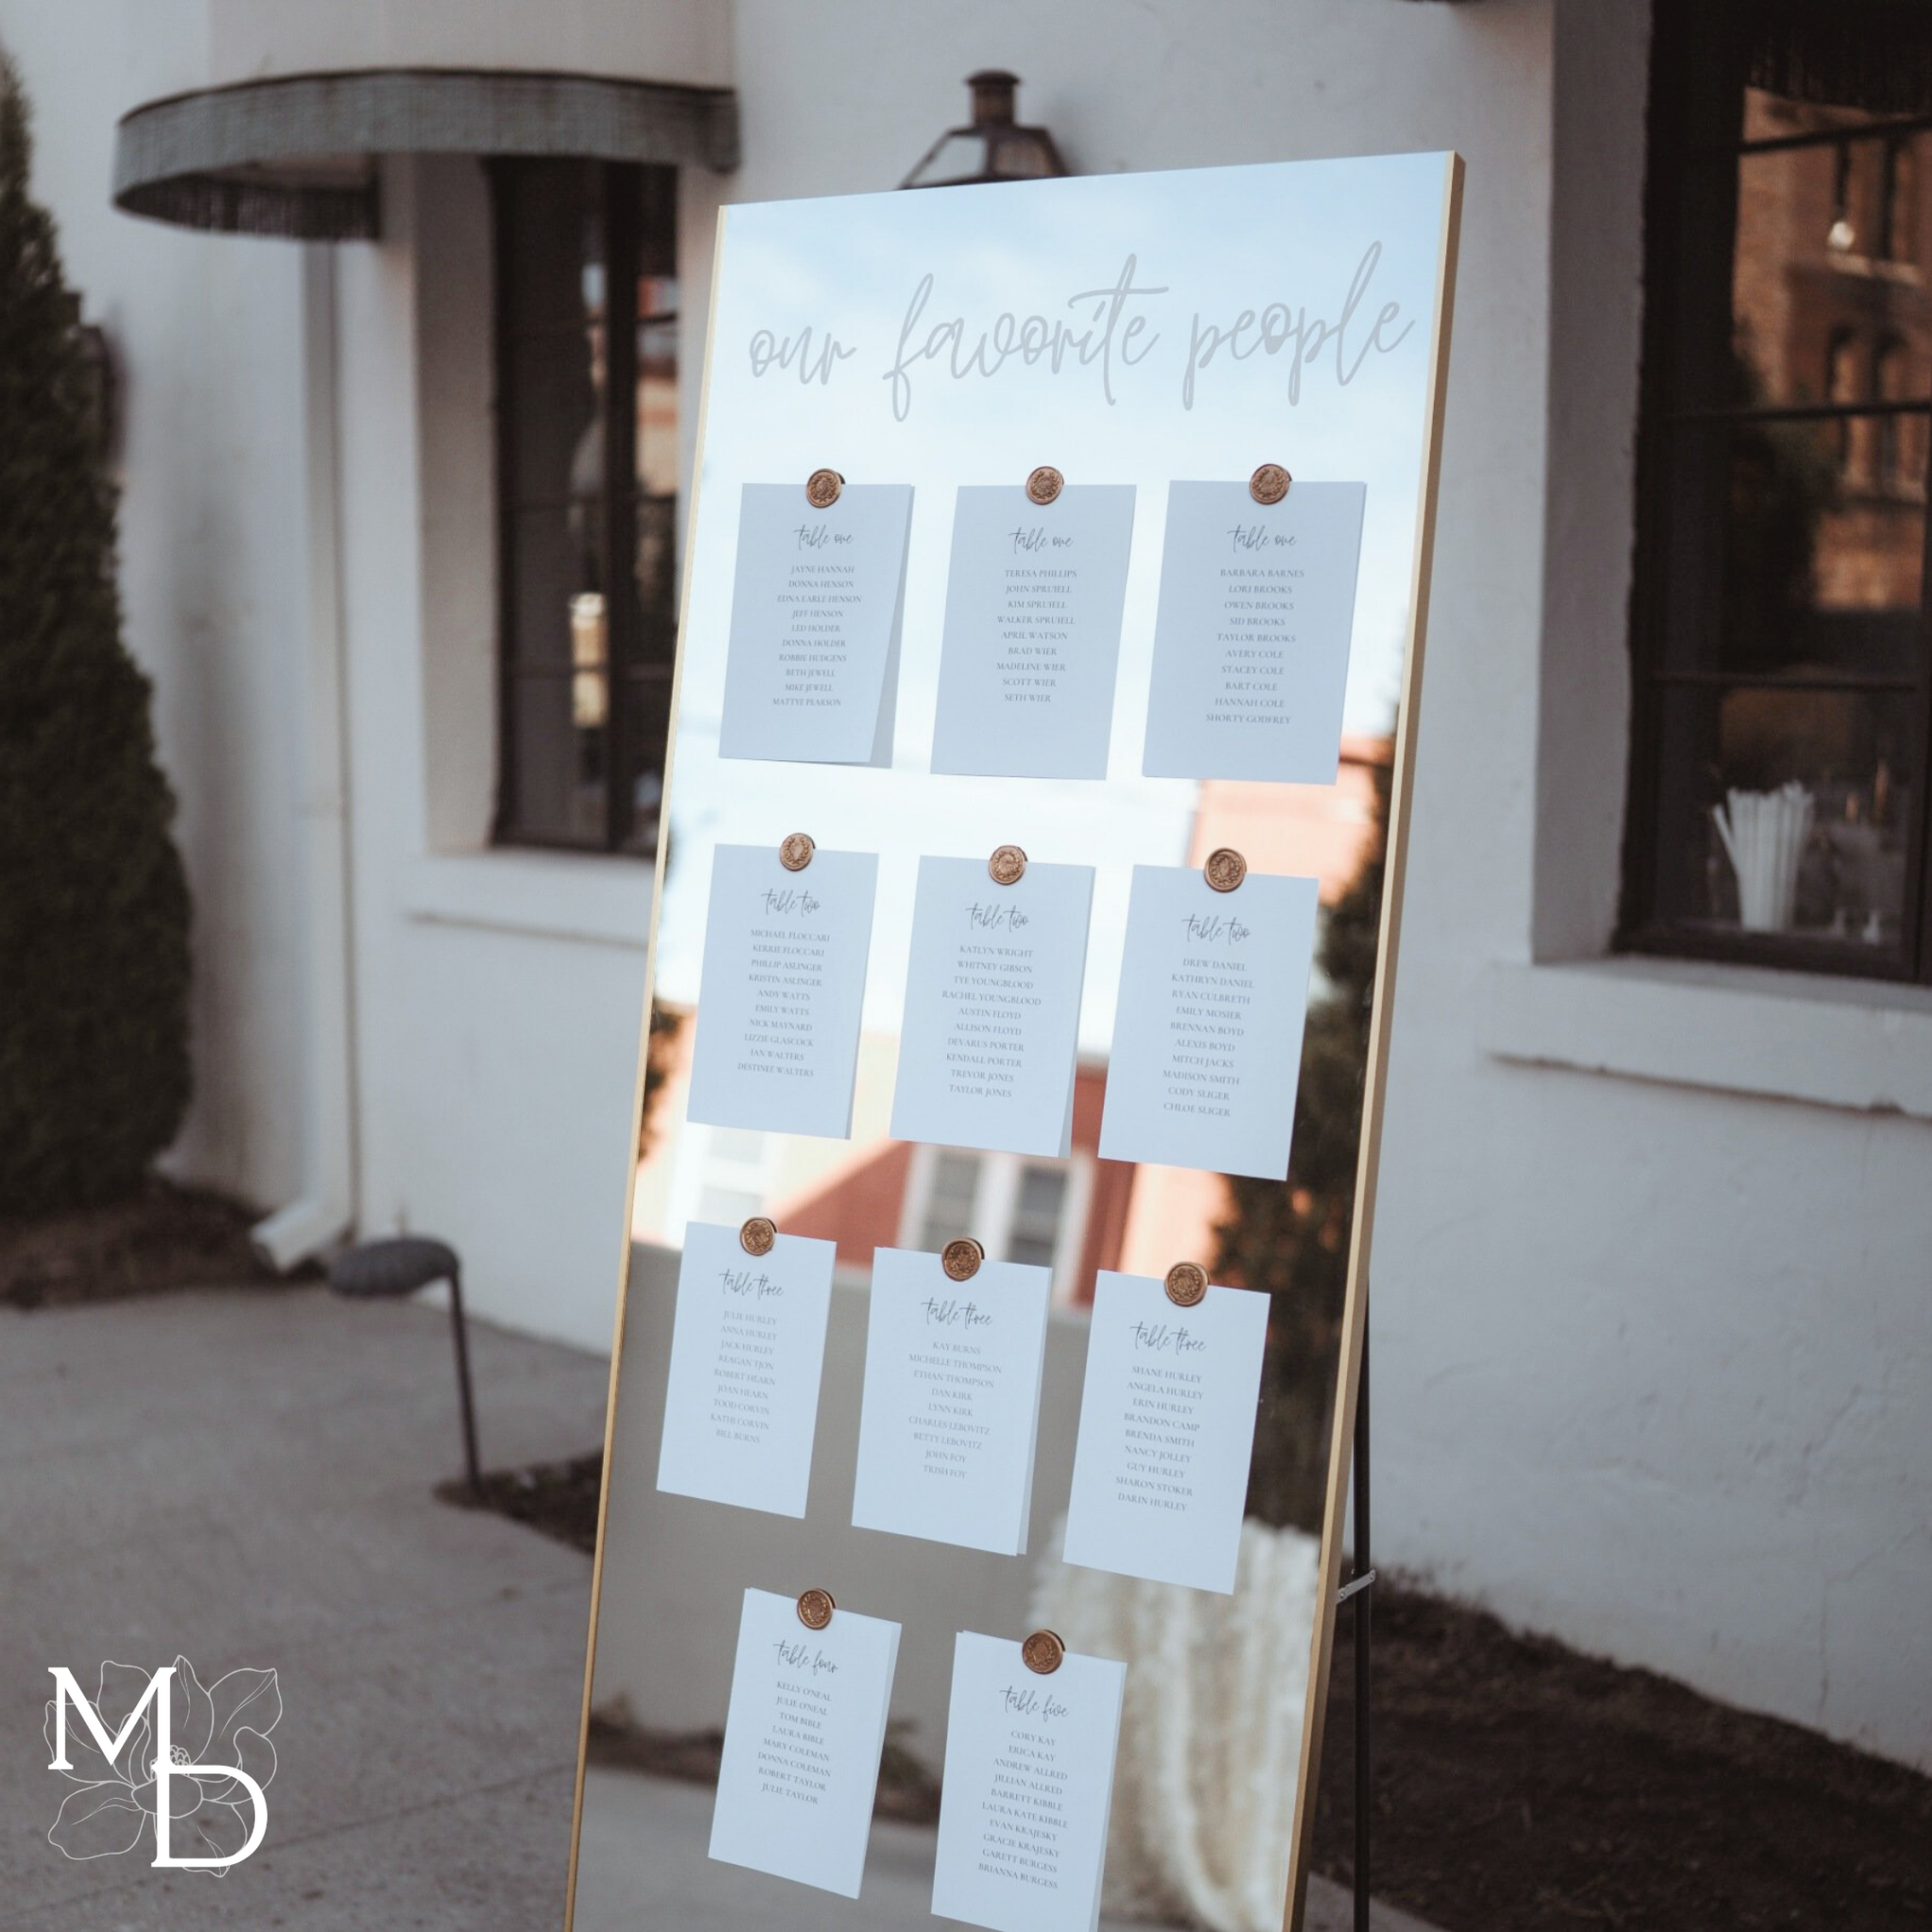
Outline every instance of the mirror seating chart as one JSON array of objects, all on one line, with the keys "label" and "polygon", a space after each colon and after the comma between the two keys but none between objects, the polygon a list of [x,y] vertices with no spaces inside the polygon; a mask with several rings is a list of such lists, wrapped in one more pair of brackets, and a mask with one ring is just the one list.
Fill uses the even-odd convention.
[{"label": "mirror seating chart", "polygon": [[575,1929],[968,1924],[1006,1932],[1092,1932],[1104,1920],[1250,1930],[1300,1922],[1341,1536],[1414,735],[1460,166],[1429,154],[731,207],[719,225],[639,1088],[641,1134],[627,1217],[570,1896]]}]

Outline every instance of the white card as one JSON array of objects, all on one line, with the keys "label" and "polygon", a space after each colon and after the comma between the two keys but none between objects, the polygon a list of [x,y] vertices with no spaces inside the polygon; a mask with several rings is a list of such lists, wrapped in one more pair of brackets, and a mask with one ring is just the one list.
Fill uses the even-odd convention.
[{"label": "white card", "polygon": [[1245,483],[1177,482],[1170,484],[1143,769],[1146,775],[1334,783],[1337,775],[1365,493],[1363,483],[1295,481],[1274,507],[1256,504]]},{"label": "white card", "polygon": [[1269,1297],[1257,1291],[1212,1285],[1193,1308],[1176,1307],[1158,1279],[1100,1271],[1096,1283],[1064,1543],[1066,1562],[1150,1580],[1231,1594],[1235,1582],[1269,1318]]},{"label": "white card", "polygon": [[1036,506],[1022,486],[960,487],[955,515],[931,768],[935,773],[1105,778],[1135,498],[1133,485],[1067,485],[1053,505]]},{"label": "white card", "polygon": [[1009,1555],[1025,1553],[1052,1271],[1029,1264],[988,1261],[964,1284],[950,1280],[936,1254],[884,1248],[874,1251],[852,1522],[854,1525]]},{"label": "white card", "polygon": [[1042,1676],[1025,1668],[1018,1642],[962,1631],[956,1640],[932,1902],[933,1914],[1004,1932],[1093,1932],[1098,1915],[1125,1673],[1124,1663],[1068,1652],[1057,1671]]},{"label": "white card", "polygon": [[1102,1158],[1177,1166],[1279,1180],[1287,1175],[1315,931],[1319,887],[1314,879],[1251,873],[1231,894],[1214,891],[1198,869],[1135,866],[1099,1147]]},{"label": "white card", "polygon": [[838,1607],[824,1630],[811,1631],[799,1621],[795,1598],[747,1589],[744,1597],[708,1850],[709,1857],[854,1898],[860,1891],[901,1625]]},{"label": "white card", "polygon": [[736,1229],[694,1221],[689,1224],[680,1265],[657,1487],[661,1491],[799,1518],[806,1508],[836,1250],[832,1241],[780,1234],[763,1257],[745,1253]]},{"label": "white card", "polygon": [[848,485],[827,509],[816,509],[807,501],[800,483],[743,485],[719,751],[723,758],[890,766],[912,489],[902,485]]},{"label": "white card", "polygon": [[893,1139],[1055,1157],[1069,1153],[1079,1004],[1085,967],[1093,869],[1069,864],[1030,864],[1014,886],[1001,886],[989,877],[987,860],[924,857],[918,874],[905,1014],[891,1126]]},{"label": "white card", "polygon": [[801,873],[788,872],[773,846],[719,845],[715,848],[688,1104],[690,1119],[717,1125],[841,1138],[848,1136],[877,869],[874,854],[818,851]]}]

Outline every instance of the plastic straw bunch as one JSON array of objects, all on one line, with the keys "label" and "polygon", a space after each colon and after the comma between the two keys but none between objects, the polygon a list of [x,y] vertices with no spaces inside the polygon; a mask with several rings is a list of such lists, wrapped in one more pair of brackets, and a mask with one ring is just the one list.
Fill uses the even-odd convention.
[{"label": "plastic straw bunch", "polygon": [[1771,792],[1728,791],[1725,803],[1712,807],[1712,819],[1738,877],[1740,925],[1752,930],[1783,930],[1792,922],[1799,866],[1815,810],[1813,796],[1794,780]]}]

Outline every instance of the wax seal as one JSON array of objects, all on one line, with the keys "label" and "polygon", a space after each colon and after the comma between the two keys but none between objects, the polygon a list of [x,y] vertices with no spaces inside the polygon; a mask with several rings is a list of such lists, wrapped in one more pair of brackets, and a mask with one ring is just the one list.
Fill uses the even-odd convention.
[{"label": "wax seal", "polygon": [[957,1282],[967,1281],[977,1273],[985,1258],[985,1250],[978,1241],[970,1237],[960,1237],[947,1242],[941,1253],[941,1263],[943,1271],[949,1278]]},{"label": "wax seal", "polygon": [[1272,462],[1260,464],[1253,473],[1249,482],[1250,494],[1257,503],[1265,506],[1273,506],[1282,501],[1288,492],[1291,480],[1291,474],[1282,466]]},{"label": "wax seal", "polygon": [[746,1253],[756,1257],[769,1254],[774,1245],[776,1231],[774,1221],[763,1216],[754,1216],[744,1221],[740,1231],[740,1244]]},{"label": "wax seal", "polygon": [[830,1623],[836,1605],[829,1591],[814,1588],[802,1592],[797,1600],[797,1614],[802,1624],[815,1631],[824,1629]]},{"label": "wax seal", "polygon": [[779,850],[780,862],[787,871],[801,872],[810,863],[815,850],[814,841],[806,833],[794,833],[783,839]]},{"label": "wax seal", "polygon": [[1242,855],[1232,848],[1218,848],[1209,855],[1203,868],[1207,883],[1217,892],[1230,892],[1240,887],[1246,875],[1247,864]]},{"label": "wax seal", "polygon": [[1062,473],[1051,466],[1041,466],[1033,471],[1026,479],[1025,490],[1029,500],[1037,506],[1044,507],[1056,501],[1065,486]]},{"label": "wax seal", "polygon": [[1192,1307],[1204,1300],[1208,1286],[1207,1274],[1198,1264],[1189,1261],[1175,1263],[1168,1272],[1165,1278],[1165,1291],[1171,1302],[1179,1307]]},{"label": "wax seal", "polygon": [[1029,1670],[1040,1674],[1051,1674],[1058,1669],[1065,1654],[1065,1645],[1061,1638],[1053,1630],[1042,1628],[1030,1633],[1022,1642],[1022,1659]]},{"label": "wax seal", "polygon": [[813,472],[807,481],[806,491],[808,503],[815,508],[826,509],[840,498],[844,480],[841,474],[828,468],[822,468]]},{"label": "wax seal", "polygon": [[1012,844],[1003,844],[995,849],[989,860],[988,869],[990,876],[1001,886],[1012,886],[1024,875],[1027,862],[1026,856],[1022,848]]}]

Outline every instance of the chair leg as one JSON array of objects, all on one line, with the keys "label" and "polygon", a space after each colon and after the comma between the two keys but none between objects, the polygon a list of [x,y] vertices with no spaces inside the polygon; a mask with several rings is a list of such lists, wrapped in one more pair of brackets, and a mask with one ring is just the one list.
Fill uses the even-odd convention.
[{"label": "chair leg", "polygon": [[482,1491],[465,1323],[458,1271],[450,1275],[450,1304],[467,1476],[472,1494],[480,1498]]}]

